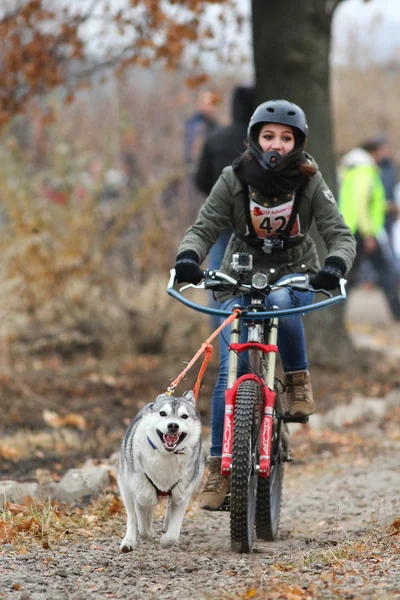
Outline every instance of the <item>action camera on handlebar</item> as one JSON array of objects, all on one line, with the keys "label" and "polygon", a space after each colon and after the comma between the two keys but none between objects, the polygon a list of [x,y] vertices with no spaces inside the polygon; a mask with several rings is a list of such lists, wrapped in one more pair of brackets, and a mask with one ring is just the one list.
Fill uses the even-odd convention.
[{"label": "action camera on handlebar", "polygon": [[245,253],[236,253],[232,255],[232,261],[231,265],[234,270],[238,272],[248,272],[252,271],[252,264],[253,258],[251,254]]}]

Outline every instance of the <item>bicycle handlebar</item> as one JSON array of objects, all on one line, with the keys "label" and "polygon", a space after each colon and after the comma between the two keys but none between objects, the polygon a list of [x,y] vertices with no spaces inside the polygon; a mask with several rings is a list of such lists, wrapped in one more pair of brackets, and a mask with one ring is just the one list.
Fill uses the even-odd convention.
[{"label": "bicycle handlebar", "polygon": [[[265,319],[275,317],[288,317],[303,314],[345,301],[347,297],[345,289],[346,280],[342,278],[339,283],[340,294],[310,305],[288,309],[265,311],[257,312],[257,319]],[[174,289],[175,279],[175,269],[171,269],[167,290],[168,294],[190,308],[206,314],[227,317],[233,312],[209,307],[198,304],[190,300],[180,293],[182,290],[190,288],[195,289],[207,289],[204,281],[199,285],[190,284],[183,287],[178,291]],[[310,290],[308,283],[309,279],[308,275],[296,275],[280,283],[270,286],[269,293],[283,288],[293,286],[297,289]],[[206,278],[212,275],[213,279],[221,282],[225,282],[240,291],[252,292],[252,285],[243,284],[231,277],[219,271],[205,270],[204,275]],[[253,312],[249,313],[242,313],[240,318],[250,320],[254,319],[256,313]]]}]

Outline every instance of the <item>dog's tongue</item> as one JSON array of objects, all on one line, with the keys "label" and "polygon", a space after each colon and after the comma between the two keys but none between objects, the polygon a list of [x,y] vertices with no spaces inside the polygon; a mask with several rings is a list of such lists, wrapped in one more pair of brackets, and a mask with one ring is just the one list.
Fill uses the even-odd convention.
[{"label": "dog's tongue", "polygon": [[167,445],[170,446],[174,446],[178,440],[179,436],[175,434],[165,434],[164,436],[164,440]]}]

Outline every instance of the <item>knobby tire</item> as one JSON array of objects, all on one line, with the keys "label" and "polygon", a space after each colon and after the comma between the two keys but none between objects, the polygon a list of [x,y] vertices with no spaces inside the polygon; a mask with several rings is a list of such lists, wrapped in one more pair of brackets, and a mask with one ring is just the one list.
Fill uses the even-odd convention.
[{"label": "knobby tire", "polygon": [[283,408],[280,390],[275,386],[276,397],[272,431],[271,458],[271,467],[270,474],[267,478],[259,477],[257,485],[257,497],[255,523],[257,537],[265,541],[273,541],[277,539],[280,518],[284,471],[284,451],[282,443],[282,430],[279,426],[276,412],[283,413]]},{"label": "knobby tire", "polygon": [[234,424],[232,456],[230,516],[231,538],[231,547],[234,552],[245,553],[251,552],[254,538],[254,528],[256,512],[257,474],[255,467],[258,463],[259,451],[259,440],[262,409],[262,395],[260,385],[254,380],[245,380],[239,386],[237,391]]}]

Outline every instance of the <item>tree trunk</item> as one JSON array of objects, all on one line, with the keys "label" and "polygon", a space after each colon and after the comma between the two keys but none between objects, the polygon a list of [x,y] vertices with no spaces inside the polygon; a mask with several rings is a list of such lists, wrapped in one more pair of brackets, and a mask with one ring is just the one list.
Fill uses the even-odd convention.
[{"label": "tree trunk", "polygon": [[[336,193],[335,161],[333,147],[330,96],[330,56],[331,24],[333,11],[338,2],[334,0],[308,0],[304,3],[297,0],[252,0],[253,42],[257,95],[259,103],[274,98],[285,98],[301,106],[306,112],[310,133],[307,149],[316,159],[328,185]],[[305,319],[307,334],[309,359],[313,363],[339,365],[347,363],[354,350],[345,328],[344,315],[344,304],[313,313]],[[324,245],[314,225],[311,233],[316,240],[321,262],[327,254]]]}]

